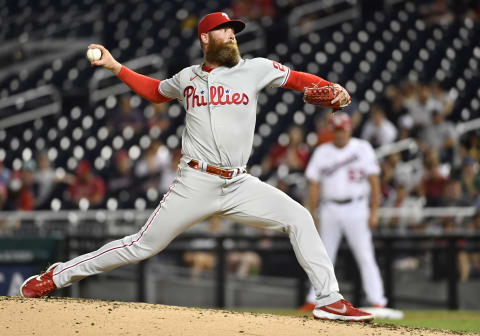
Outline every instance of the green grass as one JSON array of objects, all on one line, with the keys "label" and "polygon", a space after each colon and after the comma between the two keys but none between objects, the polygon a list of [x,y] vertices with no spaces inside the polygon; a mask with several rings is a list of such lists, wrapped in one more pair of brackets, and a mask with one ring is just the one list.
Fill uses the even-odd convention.
[{"label": "green grass", "polygon": [[458,331],[480,333],[480,311],[405,311],[405,318],[402,320],[376,320],[377,323],[386,323],[404,326],[430,328]]},{"label": "green grass", "polygon": [[[480,333],[480,311],[434,311],[412,310],[408,310],[403,312],[405,313],[405,318],[401,320],[388,320],[378,319],[373,323],[384,324],[390,324],[402,326],[439,329],[463,332],[476,333]],[[311,316],[311,314],[307,313],[298,312],[294,310],[276,309],[243,309],[240,311],[245,311],[261,313],[296,316]]]}]

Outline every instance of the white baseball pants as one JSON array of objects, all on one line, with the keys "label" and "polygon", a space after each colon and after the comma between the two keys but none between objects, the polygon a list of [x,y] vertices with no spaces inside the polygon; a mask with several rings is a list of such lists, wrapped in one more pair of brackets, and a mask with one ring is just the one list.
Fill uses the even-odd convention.
[{"label": "white baseball pants", "polygon": [[65,287],[88,276],[108,271],[128,263],[137,262],[150,257],[160,252],[178,235],[196,223],[214,214],[230,218],[231,220],[266,229],[271,229],[288,233],[290,240],[299,263],[304,269],[313,285],[317,301],[322,305],[327,305],[342,299],[332,264],[308,211],[301,205],[279,190],[248,174],[242,174],[230,179],[225,179],[187,167],[187,158],[182,158],[175,180],[159,205],[138,233],[108,243],[96,251],[79,256],[56,267],[52,278],[58,288]]},{"label": "white baseball pants", "polygon": [[[360,270],[363,288],[369,303],[373,305],[380,305],[385,306],[387,302],[384,292],[383,284],[379,269],[375,259],[373,244],[371,235],[371,231],[368,226],[368,218],[369,212],[367,200],[363,199],[344,204],[339,204],[332,202],[323,203],[320,208],[320,235],[330,258],[334,264],[342,237],[345,235],[348,244],[351,249]],[[315,304],[315,294],[312,288],[307,297],[307,301]]]}]

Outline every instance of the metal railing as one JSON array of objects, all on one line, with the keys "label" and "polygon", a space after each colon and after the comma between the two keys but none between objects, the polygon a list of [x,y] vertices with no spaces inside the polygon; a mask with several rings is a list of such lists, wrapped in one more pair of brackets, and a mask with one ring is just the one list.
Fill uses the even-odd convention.
[{"label": "metal railing", "polygon": [[[289,30],[290,38],[298,38],[298,37],[309,33],[313,31],[318,31],[334,25],[343,22],[357,18],[360,16],[360,8],[356,0],[338,0],[336,1],[315,1],[296,7],[288,17]],[[301,21],[303,18],[324,10],[329,10],[334,9],[335,6],[341,6],[345,4],[345,8],[334,10],[332,14],[320,16],[312,20],[309,25],[309,29],[302,29],[301,25]]]},{"label": "metal railing", "polygon": [[[433,305],[437,308],[442,306],[449,309],[459,309],[459,294],[457,270],[458,266],[458,252],[463,251],[480,251],[480,233],[475,234],[447,235],[440,237],[433,235],[375,235],[374,240],[376,247],[376,252],[383,275],[385,293],[389,300],[389,306],[394,307],[400,302],[415,302],[421,304]],[[216,240],[214,248],[193,248],[187,247],[189,241],[200,238],[199,236],[186,234],[179,237],[161,253],[168,254],[180,255],[187,251],[204,251],[216,253],[215,284],[215,306],[224,309],[226,301],[225,297],[226,289],[226,254],[233,251],[252,251],[262,255],[266,253],[282,254],[287,253],[293,253],[287,236],[241,236],[237,235],[207,236],[202,237]],[[395,294],[395,282],[393,262],[397,255],[408,253],[448,253],[448,272],[446,291],[446,302],[435,297],[412,298],[403,293]],[[71,235],[65,238],[65,255],[90,252],[77,247],[85,243],[95,242],[100,246],[105,240],[118,239],[118,236],[98,237]],[[344,245],[340,251],[339,258],[346,258],[346,268],[355,271],[351,279],[353,283],[353,303],[358,306],[362,301],[362,285],[357,266],[352,256],[348,254],[348,250]],[[146,302],[146,268],[147,259],[137,264],[136,299],[141,302]],[[304,301],[308,282],[305,273],[301,272],[292,276],[297,277],[296,296],[296,304],[301,305]],[[267,249],[259,248],[256,242],[263,239],[270,239],[277,243]],[[238,243],[236,247],[226,248],[226,241],[250,243],[250,247]]]},{"label": "metal railing", "polygon": [[[413,154],[418,153],[418,146],[416,140],[413,138],[406,138],[392,143],[386,144],[375,149],[377,158],[382,158],[391,154],[403,151],[408,150]],[[457,137],[461,136],[461,135],[466,133],[480,128],[480,117],[475,119],[469,120],[464,122],[460,122],[455,125],[455,130]]]},{"label": "metal railing", "polygon": [[[458,254],[462,251],[471,252],[480,250],[480,232],[469,233],[466,229],[451,233],[445,232],[416,234],[410,231],[400,233],[381,228],[373,234],[377,258],[383,274],[385,291],[392,307],[401,302],[416,303],[426,305],[444,306],[450,309],[459,309]],[[0,232],[0,237],[7,238],[32,237],[57,238],[63,245],[63,253],[57,257],[61,260],[65,260],[81,253],[86,253],[101,246],[107,241],[120,238],[137,231],[151,213],[151,210],[138,211],[132,210],[109,211],[105,210],[90,210],[86,211],[74,211],[0,212],[0,224],[16,223],[11,231]],[[244,233],[216,235],[206,234],[207,230],[194,232],[188,231],[175,239],[162,253],[167,254],[180,255],[187,251],[206,251],[215,252],[217,256],[217,266],[214,271],[215,277],[216,306],[225,307],[226,275],[226,254],[233,251],[256,251],[260,256],[269,254],[293,253],[287,236],[282,234],[269,235]],[[395,291],[396,281],[394,274],[394,261],[398,256],[413,255],[424,255],[428,253],[447,256],[445,266],[449,269],[446,279],[445,300],[434,297],[409,297],[407,293],[399,293]],[[475,215],[475,207],[451,207],[449,208],[424,208],[419,210],[421,218],[469,217]],[[146,260],[138,263],[137,300],[146,301]],[[409,209],[381,208],[379,214],[381,218],[404,217],[418,217],[419,213],[414,212]],[[308,282],[303,271],[291,276],[297,279],[296,295],[298,305],[303,301]],[[362,299],[361,281],[358,270],[349,278],[353,283],[353,302],[358,305]],[[192,248],[190,241],[200,238],[207,238],[215,241],[211,248]],[[340,251],[349,270],[356,269],[356,263],[344,246]],[[268,249],[260,248],[257,242],[263,239],[270,239],[273,243]],[[24,224],[28,226],[29,230],[21,231]],[[35,262],[27,260],[22,262],[30,263]]]},{"label": "metal railing", "polygon": [[[154,209],[139,210],[131,209],[113,210],[79,210],[43,211],[0,211],[0,236],[33,235],[45,236],[54,233],[62,234],[67,233],[72,234],[80,232],[87,233],[94,230],[95,234],[110,235],[129,235],[137,231],[146,221]],[[413,219],[417,222],[427,219],[444,218],[454,218],[456,223],[461,223],[461,219],[474,216],[477,210],[474,206],[464,207],[417,207],[381,207],[378,211],[380,222],[378,229],[381,233],[396,232],[388,224],[388,219],[399,218]],[[198,224],[190,230],[201,233],[209,232],[207,228]],[[250,227],[242,226],[241,232],[249,233]],[[457,232],[462,232],[463,227],[459,224]],[[437,234],[442,234],[443,230],[439,230]],[[226,219],[227,224],[233,224]]]},{"label": "metal railing", "polygon": [[0,129],[4,129],[10,127],[44,117],[49,115],[58,113],[61,109],[62,105],[62,101],[61,96],[56,88],[51,85],[45,85],[0,100]]}]

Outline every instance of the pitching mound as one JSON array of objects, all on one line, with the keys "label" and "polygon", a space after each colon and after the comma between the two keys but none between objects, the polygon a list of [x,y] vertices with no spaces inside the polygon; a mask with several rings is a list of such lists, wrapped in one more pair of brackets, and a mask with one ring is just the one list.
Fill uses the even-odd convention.
[{"label": "pitching mound", "polygon": [[191,335],[195,336],[230,335],[273,335],[277,336],[308,335],[399,335],[452,335],[452,333],[427,330],[369,324],[318,321],[308,318],[263,314],[242,313],[220,310],[200,309],[137,303],[111,302],[93,300],[60,298],[26,299],[15,297],[0,297],[0,324],[1,334],[10,336],[19,335],[51,336],[70,335],[141,335]]}]

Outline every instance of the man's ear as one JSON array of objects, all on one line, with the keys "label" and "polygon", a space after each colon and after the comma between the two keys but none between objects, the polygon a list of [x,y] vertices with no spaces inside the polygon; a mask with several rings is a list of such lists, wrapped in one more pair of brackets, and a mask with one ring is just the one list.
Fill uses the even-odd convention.
[{"label": "man's ear", "polygon": [[208,33],[202,33],[200,36],[201,41],[205,44],[208,44],[209,40],[209,36]]}]

